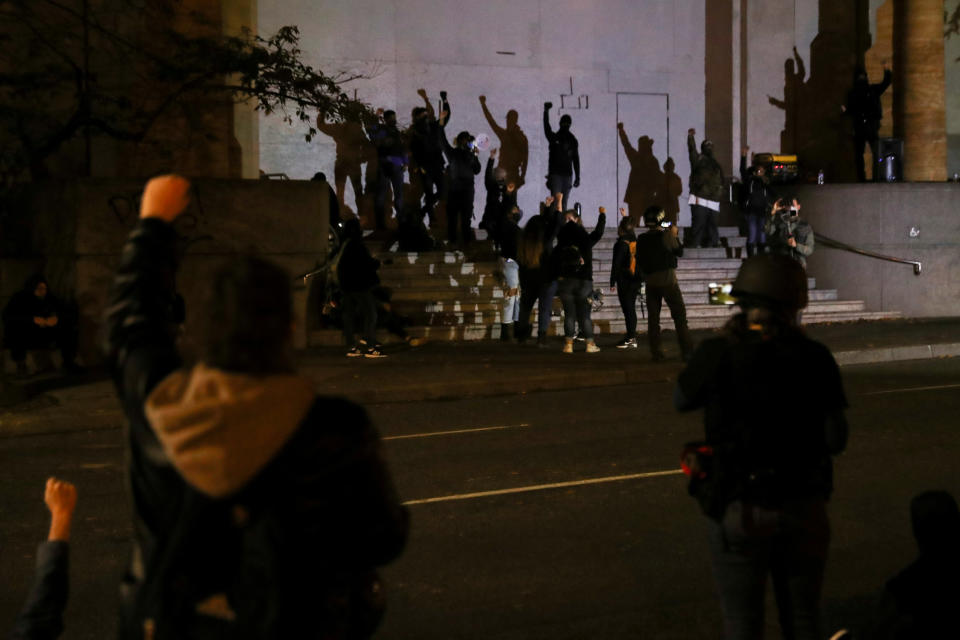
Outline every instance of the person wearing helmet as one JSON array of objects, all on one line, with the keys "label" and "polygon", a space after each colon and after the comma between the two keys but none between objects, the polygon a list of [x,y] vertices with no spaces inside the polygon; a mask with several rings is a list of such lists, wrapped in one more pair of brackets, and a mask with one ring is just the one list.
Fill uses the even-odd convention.
[{"label": "person wearing helmet", "polygon": [[673,401],[680,412],[704,408],[705,442],[688,444],[698,455],[685,457],[691,478],[689,492],[698,500],[705,515],[715,578],[718,586],[727,638],[758,638],[764,635],[764,592],[768,574],[772,579],[784,638],[822,638],[819,603],[829,542],[829,525],[825,506],[832,491],[832,458],[846,447],[847,427],[843,412],[847,404],[838,366],[826,346],[807,338],[797,321],[808,300],[806,272],[800,264],[787,256],[763,254],[745,260],[731,290],[742,310],[728,321],[720,336],[702,342],[678,378]]},{"label": "person wearing helmet", "polygon": [[637,267],[646,283],[646,295],[649,346],[654,362],[666,359],[661,343],[660,313],[664,300],[669,307],[676,331],[682,359],[686,360],[692,352],[692,344],[687,323],[685,306],[676,274],[677,260],[683,253],[683,248],[678,240],[678,228],[666,221],[665,210],[658,206],[651,206],[644,211],[643,219],[647,232],[637,237],[636,252]]},{"label": "person wearing helmet", "polygon": [[449,144],[444,126],[442,140],[448,163],[446,170],[448,196],[446,213],[447,217],[447,231],[449,243],[455,245],[458,240],[458,224],[461,229],[463,246],[468,245],[473,238],[471,223],[473,216],[473,210],[475,186],[475,176],[481,172],[481,166],[477,156],[478,150],[474,142],[475,138],[467,131],[462,131],[456,136],[454,147]]},{"label": "person wearing helmet", "polygon": [[719,247],[718,219],[721,201],[725,198],[724,177],[722,168],[714,156],[714,147],[711,140],[703,140],[698,154],[695,142],[695,129],[690,128],[687,140],[691,171],[689,185],[692,221],[689,235],[685,244],[689,247]]}]

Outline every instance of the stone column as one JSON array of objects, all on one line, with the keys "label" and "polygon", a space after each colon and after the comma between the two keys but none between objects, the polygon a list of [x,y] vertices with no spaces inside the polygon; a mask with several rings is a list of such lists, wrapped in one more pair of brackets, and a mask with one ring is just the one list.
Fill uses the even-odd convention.
[{"label": "stone column", "polygon": [[894,97],[894,135],[904,140],[904,180],[909,181],[945,181],[947,172],[946,163],[947,146],[946,141],[945,85],[943,27],[944,0],[896,0],[894,7],[894,82],[896,86]]}]

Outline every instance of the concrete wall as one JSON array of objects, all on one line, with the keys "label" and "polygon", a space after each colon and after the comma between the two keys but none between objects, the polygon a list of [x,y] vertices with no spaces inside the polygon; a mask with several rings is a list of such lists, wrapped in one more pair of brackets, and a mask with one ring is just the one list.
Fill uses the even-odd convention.
[{"label": "concrete wall", "polygon": [[922,262],[922,273],[916,277],[911,266],[882,261],[820,246],[808,260],[809,273],[816,278],[818,288],[837,288],[844,299],[863,299],[869,310],[900,311],[907,317],[960,316],[960,217],[956,213],[960,200],[960,184],[917,184],[844,185],[804,186],[797,190],[802,202],[802,214],[818,233],[859,248],[890,256]]},{"label": "concrete wall", "polygon": [[[375,77],[351,83],[346,88],[373,105],[396,109],[402,125],[409,122],[410,109],[422,103],[415,90],[425,87],[435,105],[440,89],[448,90],[454,114],[448,130],[492,133],[477,98],[486,94],[493,117],[503,127],[507,110],[515,109],[530,145],[527,183],[519,192],[520,206],[529,214],[544,196],[547,153],[541,122],[543,101],[553,101],[553,127],[562,113],[570,113],[581,145],[582,187],[573,191],[570,200],[581,201],[591,223],[599,204],[612,210],[622,201],[626,184],[617,164],[626,162],[617,137],[616,122],[641,99],[627,94],[663,94],[669,98],[668,120],[627,118],[624,123],[631,142],[645,135],[654,139],[654,153],[661,164],[671,155],[685,184],[689,169],[685,146],[686,129],[694,126],[702,136],[704,121],[705,0],[595,0],[491,0],[481,3],[440,0],[259,0],[260,34],[270,34],[285,23],[299,25],[305,61],[328,71],[364,71]],[[263,117],[260,135],[261,169],[304,179],[321,170],[332,176],[335,154],[332,140],[322,135],[305,145],[302,130],[289,127],[277,117]],[[476,199],[477,219],[482,211],[482,185]],[[346,205],[355,207],[352,189],[347,187]],[[686,205],[680,211],[689,217]]]},{"label": "concrete wall", "polygon": [[[327,198],[317,183],[293,181],[194,180],[195,197],[187,212],[177,220],[177,229],[183,239],[184,257],[179,270],[177,289],[186,299],[187,319],[184,346],[188,353],[195,352],[194,330],[208,297],[210,278],[214,270],[229,256],[249,251],[275,261],[295,275],[307,272],[325,255],[327,236]],[[34,185],[32,193],[25,195],[23,211],[34,219],[29,240],[34,257],[0,262],[0,283],[19,276],[33,263],[44,270],[56,295],[77,300],[80,310],[82,361],[89,364],[99,360],[96,341],[107,293],[121,248],[130,230],[137,222],[143,182],[120,179],[95,179]],[[296,345],[306,347],[307,313],[306,292],[301,283],[295,290]]]},{"label": "concrete wall", "polygon": [[[948,176],[952,176],[956,173],[960,173],[960,35],[953,35],[945,44],[946,115],[947,119],[948,149]],[[960,0],[945,0],[945,11],[952,13],[960,4]]]}]

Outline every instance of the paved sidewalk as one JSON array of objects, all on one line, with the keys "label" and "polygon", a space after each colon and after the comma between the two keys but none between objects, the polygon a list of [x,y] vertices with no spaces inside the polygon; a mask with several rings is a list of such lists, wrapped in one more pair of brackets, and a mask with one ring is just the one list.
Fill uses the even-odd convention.
[{"label": "paved sidewalk", "polygon": [[[407,402],[471,396],[490,396],[575,388],[644,383],[674,379],[682,367],[672,331],[663,336],[669,360],[662,363],[653,363],[645,346],[645,335],[641,335],[639,349],[621,350],[614,347],[620,336],[600,336],[598,343],[603,350],[596,354],[586,354],[582,343],[577,343],[574,355],[561,353],[562,339],[551,338],[550,349],[539,349],[532,343],[520,345],[487,341],[458,343],[440,342],[414,347],[403,345],[385,347],[386,359],[347,358],[342,347],[319,348],[300,355],[300,370],[317,380],[320,392],[347,396],[361,402]],[[840,366],[905,360],[960,356],[960,318],[841,323],[806,327],[809,336],[829,346]],[[711,330],[693,331],[695,343],[716,333]]]},{"label": "paved sidewalk", "polygon": [[[645,335],[640,335],[640,348],[621,351],[614,346],[621,336],[600,336],[601,353],[585,354],[583,342],[576,343],[574,355],[561,353],[562,338],[551,338],[549,350],[536,348],[535,341],[522,345],[492,341],[438,342],[413,347],[403,344],[386,346],[383,359],[347,358],[342,347],[315,348],[299,355],[299,369],[316,381],[319,393],[341,395],[362,403],[407,402],[453,398],[493,396],[580,388],[636,384],[673,380],[682,368],[672,331],[663,336],[668,358],[667,362],[653,363],[645,346]],[[907,360],[960,356],[960,318],[899,320],[813,325],[807,328],[808,334],[828,346],[841,366]],[[24,381],[7,381],[0,390],[0,434],[16,421],[3,415],[37,406],[71,404],[75,401],[112,416],[118,410],[112,390],[104,374],[95,371],[79,378],[46,377]],[[713,330],[693,331],[695,342],[716,334]]]}]

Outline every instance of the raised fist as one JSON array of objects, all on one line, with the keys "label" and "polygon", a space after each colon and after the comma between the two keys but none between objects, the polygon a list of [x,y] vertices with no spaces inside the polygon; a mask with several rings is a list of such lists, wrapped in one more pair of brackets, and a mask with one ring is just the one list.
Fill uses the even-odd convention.
[{"label": "raised fist", "polygon": [[417,94],[424,98],[427,98],[427,93],[425,89],[421,88],[422,89],[418,89]]},{"label": "raised fist", "polygon": [[544,105],[544,109],[547,110],[551,109],[553,107],[553,103],[551,102],[545,102]]},{"label": "raised fist", "polygon": [[696,133],[694,128],[690,128],[689,130],[688,128],[688,136],[695,136]]},{"label": "raised fist", "polygon": [[624,126],[625,125],[621,122],[618,122],[617,125],[617,129],[619,130],[623,130]]},{"label": "raised fist", "polygon": [[484,95],[480,95],[479,98],[480,103],[486,103],[486,96]]}]

